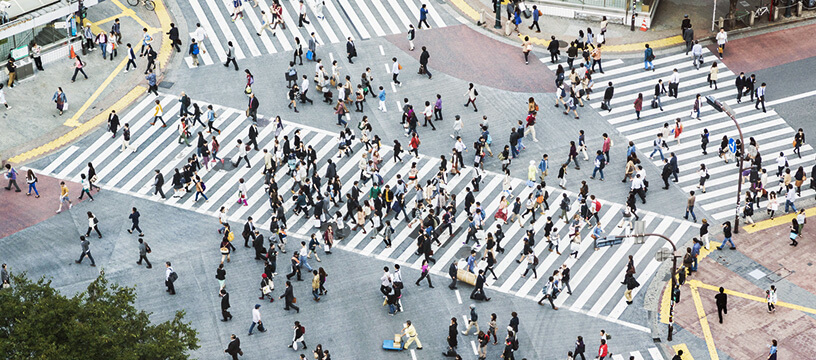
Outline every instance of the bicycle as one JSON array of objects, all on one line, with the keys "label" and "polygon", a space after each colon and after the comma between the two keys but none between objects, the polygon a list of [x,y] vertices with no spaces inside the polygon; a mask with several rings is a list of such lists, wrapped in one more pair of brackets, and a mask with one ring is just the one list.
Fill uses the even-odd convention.
[{"label": "bicycle", "polygon": [[758,6],[756,6],[754,18],[759,19],[761,16],[769,14],[769,9],[767,5],[762,4]]},{"label": "bicycle", "polygon": [[155,4],[153,0],[129,0],[127,1],[130,6],[138,6],[140,2],[141,2],[148,11],[153,11],[155,8]]}]

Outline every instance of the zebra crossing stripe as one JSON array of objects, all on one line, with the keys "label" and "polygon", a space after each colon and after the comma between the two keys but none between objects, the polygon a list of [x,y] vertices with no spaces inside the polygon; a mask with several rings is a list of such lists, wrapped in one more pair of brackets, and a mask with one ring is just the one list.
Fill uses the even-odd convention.
[{"label": "zebra crossing stripe", "polygon": [[[216,53],[221,62],[226,62],[226,54],[223,48],[219,44],[221,43],[209,21],[202,7],[197,0],[189,0],[189,3],[192,7],[198,21],[203,27],[212,46],[211,47]],[[212,14],[217,20],[221,19],[217,12]],[[202,50],[199,55],[206,55]],[[203,47],[203,44],[199,45]]]},{"label": "zebra crossing stripe", "polygon": [[[261,53],[259,49],[256,45],[251,33],[247,29],[243,21],[243,14],[241,19],[237,19],[233,22],[238,30],[239,33],[242,37],[246,46],[248,47],[253,57],[261,56]],[[244,13],[249,13],[253,16],[255,15],[250,6],[249,8],[244,10]],[[230,13],[232,10],[226,3],[222,2],[222,5],[224,5]],[[236,49],[239,48],[239,44],[235,44]]]},{"label": "zebra crossing stripe", "polygon": [[326,10],[328,10],[332,18],[334,19],[344,36],[344,39],[353,36],[353,34],[349,27],[344,23],[343,16],[339,12],[335,6],[333,1],[328,1],[330,2],[326,2]]},{"label": "zebra crossing stripe", "polygon": [[[606,294],[619,294],[622,287],[620,283],[625,279],[626,268],[618,268],[621,270],[615,271],[610,271],[612,281],[606,289],[599,293],[602,294],[588,312],[591,314],[601,314],[603,310],[612,298],[612,296],[603,296]],[[633,261],[636,269],[641,267],[647,254],[652,253],[652,248],[656,245],[663,243],[663,238],[651,237],[643,243],[639,245],[633,257]],[[634,239],[628,239],[618,249],[618,253],[623,252],[620,258],[615,261],[610,260],[603,268],[610,269],[614,269],[627,251],[623,250],[630,248],[634,245]],[[666,232],[675,220],[668,218],[664,218],[653,232],[662,234]],[[598,279],[597,277],[592,281],[594,282]]]},{"label": "zebra crossing stripe", "polygon": [[[426,4],[429,11],[430,18],[431,17],[432,18],[437,27],[445,27],[446,25],[443,20],[442,18],[436,10],[431,2],[426,0],[419,0],[421,4]],[[406,2],[410,2],[414,0],[405,0]]]},{"label": "zebra crossing stripe", "polygon": [[362,40],[371,38],[363,23],[356,14],[348,1],[349,0],[338,0],[338,2],[343,9],[347,16],[350,20],[352,24],[359,34]]},{"label": "zebra crossing stripe", "polygon": [[[385,36],[386,34],[385,32],[379,24],[376,18],[371,11],[365,2],[365,0],[355,0],[357,5],[362,12],[364,17],[366,18],[376,34],[379,36]],[[340,0],[346,2],[349,0]]]},{"label": "zebra crossing stripe", "polygon": [[[248,33],[251,38],[255,33],[261,33],[260,39],[269,54],[273,54],[277,52],[275,48],[273,43],[269,37],[266,30],[260,31],[263,25],[261,23],[263,18],[259,19],[260,14],[256,14],[252,8],[248,6],[248,9],[243,10],[246,12],[252,26],[253,31]],[[249,42],[249,39],[245,39],[245,41]]]},{"label": "zebra crossing stripe", "polygon": [[399,4],[398,4],[397,0],[388,0],[388,2],[391,7],[397,15],[400,20],[405,28],[407,29],[408,25],[412,24],[412,23],[403,11]]},{"label": "zebra crossing stripe", "polygon": [[[222,43],[225,44],[229,41],[237,42],[237,40],[226,22],[222,16],[219,16],[220,12],[218,7],[214,0],[204,0],[222,32],[227,40]],[[244,59],[245,56],[240,46],[235,46],[235,55],[238,60]],[[224,51],[222,44],[214,41],[211,39],[212,47]],[[226,52],[222,61],[226,62]],[[191,3],[196,1],[198,0],[191,0]]]},{"label": "zebra crossing stripe", "polygon": [[[375,0],[371,2],[378,12],[380,16],[384,21],[390,30],[392,34],[400,33],[401,31],[400,29],[394,21],[390,14],[389,14],[381,1]],[[365,1],[361,0],[359,1]]]},{"label": "zebra crossing stripe", "polygon": [[[77,146],[71,145],[64,151],[52,162],[45,168],[43,169],[43,173],[52,173],[58,166],[67,161],[69,157],[79,149]],[[101,138],[105,138],[107,135],[107,133],[103,133]]]},{"label": "zebra crossing stripe", "polygon": [[[317,32],[312,24],[310,19],[308,19],[308,10],[306,17],[310,22],[308,23],[304,22],[303,24],[307,32],[307,36],[302,39],[308,39],[310,38],[309,34],[313,32],[315,33],[315,37],[320,44],[325,43],[320,34]],[[289,0],[289,3],[294,10],[293,14],[293,18],[299,18],[299,2],[296,0]]]}]

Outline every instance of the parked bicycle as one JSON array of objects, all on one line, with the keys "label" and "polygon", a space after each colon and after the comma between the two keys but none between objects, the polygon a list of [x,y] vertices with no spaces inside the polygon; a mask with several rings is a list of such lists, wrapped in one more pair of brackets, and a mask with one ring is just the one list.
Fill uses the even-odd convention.
[{"label": "parked bicycle", "polygon": [[153,0],[129,0],[127,1],[130,6],[138,6],[141,2],[147,10],[152,11],[155,9],[155,4]]}]

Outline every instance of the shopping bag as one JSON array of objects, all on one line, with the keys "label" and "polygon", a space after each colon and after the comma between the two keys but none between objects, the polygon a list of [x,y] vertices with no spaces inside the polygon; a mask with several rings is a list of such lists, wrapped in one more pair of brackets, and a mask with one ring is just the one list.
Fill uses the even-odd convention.
[{"label": "shopping bag", "polygon": [[309,60],[313,60],[314,58],[314,52],[310,50],[308,50],[306,54],[307,59]]}]

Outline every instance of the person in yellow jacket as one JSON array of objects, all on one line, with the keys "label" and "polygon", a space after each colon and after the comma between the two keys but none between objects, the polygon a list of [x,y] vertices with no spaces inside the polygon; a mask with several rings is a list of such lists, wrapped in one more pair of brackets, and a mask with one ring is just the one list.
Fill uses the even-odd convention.
[{"label": "person in yellow jacket", "polygon": [[416,342],[417,350],[421,350],[422,346],[415,329],[410,320],[406,320],[406,326],[402,330],[402,335],[408,336],[408,339],[404,345],[404,348],[407,349],[411,343]]},{"label": "person in yellow jacket", "polygon": [[56,213],[61,213],[63,204],[67,202],[68,204],[68,209],[70,210],[72,206],[72,203],[69,196],[69,190],[66,185],[64,181],[61,181],[60,184],[60,205]]},{"label": "person in yellow jacket", "polygon": [[155,109],[153,121],[151,122],[151,126],[155,124],[156,120],[158,120],[162,122],[162,127],[166,127],[166,124],[163,119],[163,109],[160,103],[160,100],[156,99],[155,102],[156,105],[154,109]]},{"label": "person in yellow jacket", "polygon": [[320,299],[319,293],[320,289],[320,277],[318,271],[319,270],[313,270],[312,291],[313,296],[315,301],[319,301]]}]

